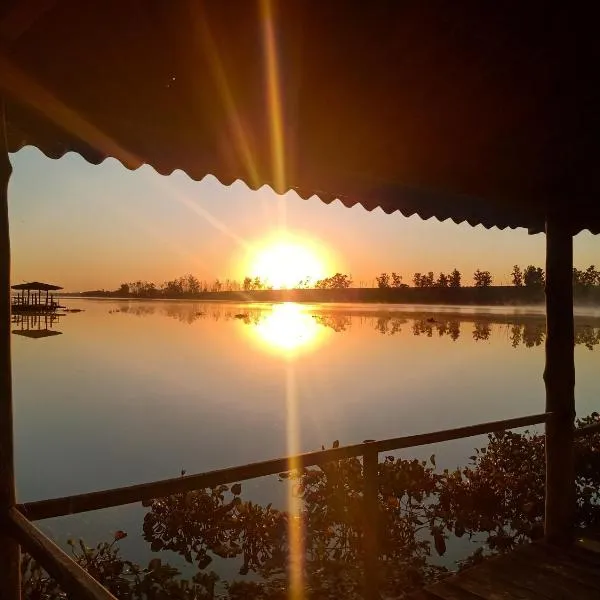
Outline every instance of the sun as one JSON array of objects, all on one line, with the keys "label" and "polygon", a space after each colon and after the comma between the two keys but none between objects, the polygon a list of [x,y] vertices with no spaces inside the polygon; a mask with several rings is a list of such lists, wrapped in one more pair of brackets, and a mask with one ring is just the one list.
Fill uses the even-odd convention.
[{"label": "sun", "polygon": [[313,244],[307,241],[285,240],[273,240],[257,248],[250,260],[250,276],[258,277],[264,282],[276,289],[296,288],[299,283],[308,280],[313,283],[326,276],[324,253]]}]

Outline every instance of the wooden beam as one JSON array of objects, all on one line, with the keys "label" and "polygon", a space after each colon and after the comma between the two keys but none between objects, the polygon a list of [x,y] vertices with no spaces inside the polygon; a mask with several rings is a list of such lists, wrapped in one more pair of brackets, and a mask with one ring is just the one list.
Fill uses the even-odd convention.
[{"label": "wooden beam", "polygon": [[[11,331],[10,327],[11,315],[10,274],[10,243],[8,209],[8,185],[12,169],[9,158],[6,142],[6,120],[3,100],[0,96],[0,313],[0,517],[16,504],[14,473],[13,421],[12,400],[11,351]],[[18,600],[20,596],[20,553],[18,544],[7,535],[0,524],[0,595],[3,599]]]},{"label": "wooden beam", "polygon": [[547,318],[546,361],[544,373],[546,392],[546,411],[551,413],[546,424],[546,477],[545,534],[548,542],[560,544],[570,543],[573,535],[575,504],[574,435],[575,402],[574,395],[575,376],[574,355],[573,286],[573,242],[571,233],[557,217],[549,217],[546,226],[546,311]]},{"label": "wooden beam", "polygon": [[114,596],[90,575],[67,554],[22,515],[14,506],[9,510],[7,524],[8,528],[13,536],[18,539],[23,547],[60,585],[63,591],[71,597],[83,600],[116,600]]},{"label": "wooden beam", "polygon": [[27,503],[19,506],[20,510],[32,521],[134,503],[155,498],[165,497],[175,494],[276,474],[290,469],[290,465],[300,468],[318,465],[334,461],[363,455],[365,451],[382,452],[431,444],[543,423],[548,419],[546,413],[423,434],[371,442],[270,460],[193,475],[131,486],[64,497]]}]

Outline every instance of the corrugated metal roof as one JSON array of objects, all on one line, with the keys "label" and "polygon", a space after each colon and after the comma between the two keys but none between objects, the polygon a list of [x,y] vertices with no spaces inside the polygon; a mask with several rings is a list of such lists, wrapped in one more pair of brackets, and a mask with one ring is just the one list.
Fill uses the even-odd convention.
[{"label": "corrugated metal roof", "polygon": [[597,164],[599,138],[598,38],[591,13],[566,3],[539,7],[521,3],[442,2],[281,0],[272,2],[131,0],[95,2],[64,0],[14,18],[17,3],[0,20],[4,40],[0,54],[0,83],[8,97],[9,144],[12,151],[32,144],[54,159],[74,150],[94,164],[113,156],[131,169],[147,163],[164,175],[180,168],[197,181],[210,173],[227,185],[240,178],[254,189],[266,184],[281,192],[294,188],[303,199],[316,194],[326,203],[338,198],[348,207],[360,202],[366,208],[467,222],[473,225],[543,229],[546,214],[555,211],[574,232],[584,228],[600,233],[600,209]]}]

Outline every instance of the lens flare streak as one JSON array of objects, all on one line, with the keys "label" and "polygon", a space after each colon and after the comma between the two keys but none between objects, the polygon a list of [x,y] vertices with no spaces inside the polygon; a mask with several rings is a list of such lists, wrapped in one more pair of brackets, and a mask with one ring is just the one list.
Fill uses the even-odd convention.
[{"label": "lens flare streak", "polygon": [[270,119],[269,120],[271,136],[271,151],[274,182],[276,190],[282,193],[285,189],[285,158],[283,124],[283,108],[277,56],[277,49],[272,6],[270,0],[262,0],[261,9],[263,24],[264,46],[264,57],[266,69],[268,106]]},{"label": "lens flare streak", "polygon": [[[300,600],[304,595],[304,584],[303,580],[305,551],[304,544],[302,514],[301,507],[302,501],[294,492],[293,486],[288,487],[288,512],[289,516],[288,527],[289,551],[289,586],[288,597],[292,600]],[[287,451],[290,458],[287,468],[291,471],[298,469],[300,465],[292,458],[299,453],[300,448],[299,439],[300,435],[299,426],[297,396],[297,388],[294,363],[288,362],[286,371]]]}]

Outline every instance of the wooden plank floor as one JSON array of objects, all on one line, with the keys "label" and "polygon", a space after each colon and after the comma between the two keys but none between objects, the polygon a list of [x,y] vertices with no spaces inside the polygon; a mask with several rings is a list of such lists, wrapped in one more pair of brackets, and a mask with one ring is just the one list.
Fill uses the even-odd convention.
[{"label": "wooden plank floor", "polygon": [[494,558],[429,587],[414,597],[414,600],[567,600],[575,599],[600,600],[600,542],[596,536],[592,538],[585,535],[578,539],[576,543],[567,548],[557,548],[541,543],[525,545],[502,557]]}]

